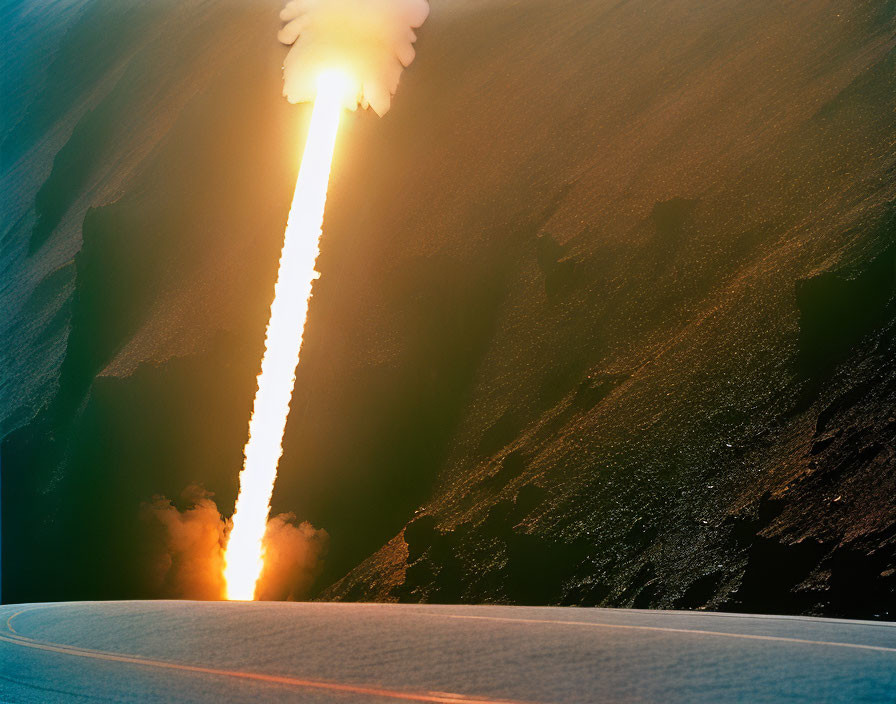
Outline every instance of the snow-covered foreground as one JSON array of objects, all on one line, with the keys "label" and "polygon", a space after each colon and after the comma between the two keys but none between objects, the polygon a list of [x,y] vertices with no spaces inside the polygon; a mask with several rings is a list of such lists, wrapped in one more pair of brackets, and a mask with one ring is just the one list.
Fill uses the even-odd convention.
[{"label": "snow-covered foreground", "polygon": [[383,701],[454,702],[721,702],[732,701],[891,702],[896,692],[896,624],[727,614],[566,608],[321,603],[95,602],[0,606],[0,702],[117,701],[257,702],[262,701],[333,702]]}]

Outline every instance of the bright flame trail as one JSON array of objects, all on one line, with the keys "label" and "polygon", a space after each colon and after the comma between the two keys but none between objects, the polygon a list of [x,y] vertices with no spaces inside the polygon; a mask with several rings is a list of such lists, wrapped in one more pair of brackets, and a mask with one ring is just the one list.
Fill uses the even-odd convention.
[{"label": "bright flame trail", "polygon": [[337,73],[327,73],[320,77],[309,131],[285,233],[278,274],[265,341],[265,348],[249,429],[249,439],[244,449],[245,463],[239,477],[240,487],[233,517],[233,523],[226,550],[224,574],[228,600],[252,600],[263,565],[263,541],[293,388],[313,281],[318,275],[314,268],[318,253],[329,176],[339,122],[349,85],[346,77]]}]

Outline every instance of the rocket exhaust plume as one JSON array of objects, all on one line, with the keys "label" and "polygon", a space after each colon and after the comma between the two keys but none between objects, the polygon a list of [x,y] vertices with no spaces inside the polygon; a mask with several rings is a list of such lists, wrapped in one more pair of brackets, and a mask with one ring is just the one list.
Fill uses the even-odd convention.
[{"label": "rocket exhaust plume", "polygon": [[264,565],[264,543],[271,500],[300,352],[315,270],[332,158],[342,109],[368,105],[381,115],[388,111],[402,68],[413,60],[413,28],[421,25],[429,11],[425,0],[291,0],[280,15],[288,23],[279,34],[280,41],[293,45],[284,65],[284,93],[291,102],[314,100],[311,122],[287,224],[252,414],[239,490],[224,557],[224,578],[228,600],[252,600]]},{"label": "rocket exhaust plume", "polygon": [[284,62],[284,96],[293,103],[315,100],[315,77],[323,70],[339,66],[352,78],[351,103],[346,106],[353,110],[358,103],[364,108],[370,107],[381,116],[390,109],[391,97],[395,94],[403,68],[409,66],[415,56],[413,44],[416,40],[414,29],[422,25],[429,13],[427,0],[290,0],[279,15],[287,23],[277,36],[281,42],[292,46]]},{"label": "rocket exhaust plume", "polygon": [[321,75],[304,153],[286,229],[273,301],[265,341],[265,348],[249,429],[249,439],[244,451],[245,461],[226,552],[224,572],[228,599],[251,600],[254,595],[256,583],[263,566],[262,547],[277,468],[282,449],[281,444],[288,413],[313,281],[318,275],[314,268],[317,256],[331,163],[340,116],[348,84],[346,77],[338,73],[326,73]]}]

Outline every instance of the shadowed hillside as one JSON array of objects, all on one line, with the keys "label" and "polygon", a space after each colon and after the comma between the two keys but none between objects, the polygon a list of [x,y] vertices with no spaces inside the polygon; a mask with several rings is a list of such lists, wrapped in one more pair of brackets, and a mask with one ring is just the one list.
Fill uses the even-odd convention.
[{"label": "shadowed hillside", "polygon": [[[361,113],[345,120],[336,155],[314,296],[273,506],[327,530],[332,540],[319,594],[324,598],[729,609],[891,618],[896,588],[896,125],[896,6],[891,2],[720,3],[577,0],[455,4],[436,1],[391,112],[382,120]],[[183,4],[179,22],[164,12],[139,14],[144,43],[115,45],[76,70],[80,98],[57,88],[60,117],[44,117],[45,94],[5,134],[21,146],[3,181],[20,183],[3,235],[2,479],[3,599],[22,600],[145,596],[138,506],[157,492],[176,497],[191,480],[203,482],[227,512],[232,505],[270,295],[307,112],[280,99],[276,2],[233,13],[230,4]],[[122,19],[89,8],[74,18],[57,56],[77,29]]]}]

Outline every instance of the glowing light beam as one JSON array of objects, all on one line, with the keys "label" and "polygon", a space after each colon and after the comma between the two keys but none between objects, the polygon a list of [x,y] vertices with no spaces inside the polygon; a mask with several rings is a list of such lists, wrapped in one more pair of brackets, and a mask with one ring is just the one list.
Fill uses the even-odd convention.
[{"label": "glowing light beam", "polygon": [[239,477],[240,486],[225,554],[224,574],[227,599],[250,600],[254,598],[257,582],[263,567],[263,542],[291,399],[310,299],[312,283],[319,275],[315,270],[331,165],[341,113],[353,88],[346,75],[333,71],[320,76],[308,135],[286,228],[265,342],[265,348],[249,428],[249,438],[244,450],[245,462]]}]

